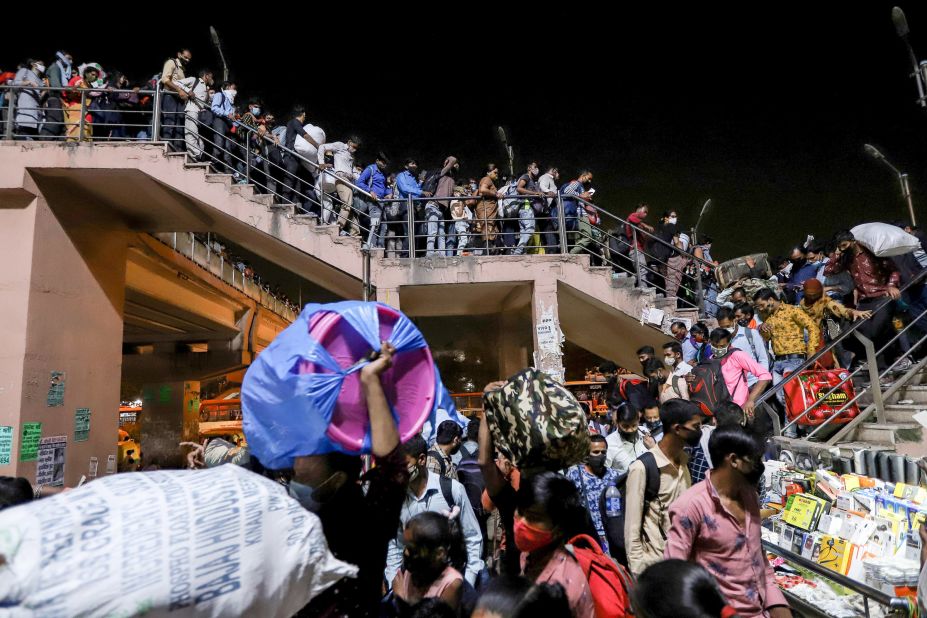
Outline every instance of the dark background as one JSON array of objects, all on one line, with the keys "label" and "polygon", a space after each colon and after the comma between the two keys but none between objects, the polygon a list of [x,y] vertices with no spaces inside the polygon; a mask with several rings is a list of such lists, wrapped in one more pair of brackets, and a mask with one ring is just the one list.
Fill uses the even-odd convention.
[{"label": "dark background", "polygon": [[[703,201],[711,196],[714,206],[701,228],[715,239],[714,257],[724,259],[757,250],[781,253],[811,232],[821,238],[863,220],[903,218],[907,213],[893,174],[862,154],[862,143],[873,143],[910,176],[916,208],[925,197],[927,115],[915,105],[916,91],[907,54],[890,21],[891,3],[869,2],[859,5],[839,4],[718,7],[589,9],[582,5],[541,10],[539,3],[508,12],[493,5],[333,5],[300,9],[265,3],[214,5],[207,12],[183,3],[156,9],[122,2],[118,13],[101,7],[48,13],[46,19],[9,15],[0,43],[0,67],[9,69],[29,55],[51,60],[56,49],[69,48],[78,62],[97,61],[107,69],[118,68],[140,82],[154,74],[179,45],[193,49],[193,68],[220,66],[207,32],[210,23],[218,28],[242,102],[257,93],[280,118],[295,101],[306,103],[310,121],[323,127],[332,141],[356,132],[364,139],[363,162],[381,148],[399,165],[405,156],[417,156],[423,168],[438,165],[448,153],[460,157],[464,174],[477,176],[487,160],[504,165],[494,126],[507,126],[519,169],[531,158],[560,166],[563,181],[587,165],[595,172],[598,203],[624,216],[641,200],[650,203],[653,220],[666,208],[678,209],[683,226],[691,226]],[[927,58],[927,6],[908,2],[905,8],[915,50]]]}]

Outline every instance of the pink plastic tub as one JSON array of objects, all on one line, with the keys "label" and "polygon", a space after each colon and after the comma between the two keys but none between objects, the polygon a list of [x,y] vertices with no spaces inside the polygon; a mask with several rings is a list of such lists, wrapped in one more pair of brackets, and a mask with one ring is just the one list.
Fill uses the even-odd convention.
[{"label": "pink plastic tub", "polygon": [[[393,365],[381,377],[387,399],[399,415],[399,433],[403,442],[414,436],[431,413],[434,403],[436,377],[430,349],[424,348],[403,352],[393,356]],[[369,419],[360,384],[360,372],[356,371],[346,377],[342,385],[327,433],[330,438],[350,451],[360,451],[369,430]],[[319,312],[311,317],[309,330],[311,334],[343,369],[349,368],[371,352],[371,347],[350,324],[335,312]],[[399,313],[391,308],[378,306],[380,340],[388,340],[399,317]],[[306,362],[299,369],[300,373],[327,372],[325,368]]]}]

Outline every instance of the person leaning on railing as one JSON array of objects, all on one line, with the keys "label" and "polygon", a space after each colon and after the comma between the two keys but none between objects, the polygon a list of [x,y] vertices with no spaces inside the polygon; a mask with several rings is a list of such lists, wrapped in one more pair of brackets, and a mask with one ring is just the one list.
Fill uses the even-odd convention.
[{"label": "person leaning on railing", "polygon": [[[74,75],[67,85],[72,88],[64,92],[67,141],[89,141],[92,137],[91,116],[82,105],[82,90],[91,90],[93,82],[99,78],[99,71],[94,67],[88,66],[84,68],[83,75]],[[80,127],[82,111],[84,115],[83,132]]]},{"label": "person leaning on railing", "polygon": [[[773,366],[773,384],[777,384],[783,380],[785,374],[793,372],[817,351],[821,338],[820,329],[816,321],[796,306],[787,304],[779,299],[771,289],[761,289],[753,296],[756,307],[763,316],[765,321],[760,327],[760,332],[764,339],[771,342],[774,357]],[[785,404],[784,392],[781,388],[776,394],[780,403]],[[790,430],[794,432],[796,427],[792,426]]]},{"label": "person leaning on railing", "polygon": [[42,106],[45,97],[48,93],[39,88],[47,85],[47,80],[43,79],[46,68],[43,62],[39,60],[28,59],[17,71],[13,80],[12,85],[19,88],[14,110],[15,116],[15,130],[17,137],[31,139],[37,136],[44,117]]},{"label": "person leaning on railing", "polygon": [[185,71],[192,58],[191,50],[183,48],[177,51],[176,56],[165,61],[161,74],[160,83],[163,90],[161,100],[161,138],[167,142],[169,148],[176,151],[180,149],[183,138],[184,108],[189,96],[181,82],[186,77]]},{"label": "person leaning on railing", "polygon": [[[41,135],[43,139],[53,139],[61,135],[64,131],[64,117],[62,101],[62,90],[51,90],[46,100],[44,113],[45,119],[41,129]],[[56,54],[56,60],[46,69],[46,77],[49,87],[53,89],[66,87],[71,77],[73,58],[69,52],[59,50]]]},{"label": "person leaning on railing", "polygon": [[498,208],[498,200],[503,196],[494,183],[500,177],[498,167],[493,163],[488,163],[486,175],[480,180],[477,193],[481,200],[476,204],[475,221],[475,231],[481,238],[475,242],[479,244],[473,251],[474,255],[482,255],[484,251],[488,254],[491,248],[496,248],[499,230],[496,223]]}]

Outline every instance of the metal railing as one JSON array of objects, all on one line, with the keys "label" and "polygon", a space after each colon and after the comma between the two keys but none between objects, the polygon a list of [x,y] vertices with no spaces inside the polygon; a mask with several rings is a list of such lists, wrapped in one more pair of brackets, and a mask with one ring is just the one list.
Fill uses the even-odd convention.
[{"label": "metal railing", "polygon": [[[798,554],[763,539],[762,546],[764,551],[777,555],[789,562],[822,578],[833,582],[861,596],[863,601],[864,616],[869,617],[873,615],[909,616],[909,602],[903,598],[891,596],[877,589],[826,568]],[[873,612],[872,603],[883,606],[884,610],[877,613]]]},{"label": "metal railing", "polygon": [[[881,386],[882,379],[894,373],[897,366],[914,355],[927,340],[926,334],[896,358],[880,373],[878,369],[878,358],[899,343],[912,328],[927,317],[927,310],[910,319],[908,323],[877,351],[872,341],[861,333],[860,329],[869,324],[882,312],[891,312],[895,305],[891,298],[886,297],[882,303],[874,309],[871,316],[855,321],[841,331],[839,335],[825,345],[777,384],[764,392],[755,402],[758,406],[785,389],[790,382],[799,379],[802,372],[817,366],[822,358],[838,349],[852,336],[859,340],[866,352],[865,370],[869,379],[869,386],[863,388],[837,410],[828,416],[808,434],[808,438],[814,437],[831,424],[845,418],[843,414],[853,406],[868,393],[872,395],[874,403],[863,410],[827,441],[832,444],[874,413],[879,423],[885,423],[884,397]],[[846,371],[847,375],[825,393],[819,395],[809,406],[780,428],[777,415],[770,408],[770,414],[777,434],[781,434],[813,413],[815,409],[827,402],[830,395],[843,391],[846,383],[852,384],[855,377],[862,375],[864,368],[863,363],[855,369]],[[912,367],[892,385],[892,393],[918,373],[922,365],[912,363]],[[923,271],[901,288],[902,295],[915,286],[922,284],[927,276],[927,269]]]},{"label": "metal railing", "polygon": [[243,269],[212,247],[210,239],[204,240],[197,238],[197,234],[190,232],[152,233],[153,237],[165,244],[252,299],[262,306],[291,322],[297,318],[300,308],[294,303],[271,292],[259,278],[253,275],[247,275]]},{"label": "metal railing", "polygon": [[[286,147],[262,127],[252,127],[237,118],[218,118],[206,104],[191,95],[188,103],[181,103],[176,94],[162,89],[160,83],[154,90],[97,88],[25,88],[0,85],[0,94],[9,95],[2,124],[4,139],[66,140],[79,142],[139,140],[167,143],[176,153],[184,150],[195,162],[231,176],[234,182],[253,186],[255,193],[273,195],[271,207],[293,208],[294,218],[316,218],[321,225],[338,225],[341,235],[361,236],[365,273],[369,273],[370,249],[383,247],[390,254],[411,257],[448,256],[447,239],[452,239],[454,252],[461,255],[544,253],[553,254],[589,254],[593,265],[610,266],[617,277],[633,277],[638,287],[652,287],[668,297],[676,297],[680,306],[704,308],[702,275],[711,273],[715,266],[578,196],[543,197],[509,196],[496,199],[497,212],[491,223],[497,232],[492,244],[476,219],[465,223],[449,215],[453,200],[487,200],[478,196],[378,199],[351,178]],[[24,91],[36,93],[27,109],[36,113],[36,131],[17,121],[17,94]],[[177,99],[176,111],[163,110],[166,96]],[[656,246],[675,259],[657,257]],[[365,296],[372,294],[372,285],[365,280]],[[461,240],[466,241],[473,250],[462,252]],[[537,212],[525,213],[537,202]],[[50,98],[59,102],[47,108]]]}]

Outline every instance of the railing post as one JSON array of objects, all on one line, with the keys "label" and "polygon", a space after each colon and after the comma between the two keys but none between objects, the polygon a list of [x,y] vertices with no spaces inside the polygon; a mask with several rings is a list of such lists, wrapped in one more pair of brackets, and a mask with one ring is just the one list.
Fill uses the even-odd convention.
[{"label": "railing post", "polygon": [[884,404],[874,344],[869,338],[861,334],[858,329],[852,333],[862,344],[865,348],[866,354],[867,371],[870,379],[870,389],[876,409],[877,420],[881,425],[886,423]]},{"label": "railing post", "polygon": [[252,183],[251,182],[251,135],[246,132],[245,137],[246,163],[246,179],[248,184]]},{"label": "railing post", "polygon": [[569,250],[566,233],[565,224],[565,215],[562,197],[558,191],[556,199],[558,204],[558,218],[559,236],[560,250],[561,254],[568,254]]},{"label": "railing post", "polygon": [[705,313],[704,294],[702,278],[702,267],[696,259],[695,265],[696,269],[696,304],[698,311],[699,317],[703,317]]},{"label": "railing post", "polygon": [[80,142],[84,141],[84,133],[86,121],[86,90],[81,90],[81,94],[80,115],[79,122],[78,141]]},{"label": "railing post", "polygon": [[158,81],[155,88],[155,92],[153,101],[152,130],[150,138],[150,141],[159,141],[161,122],[161,99],[163,95],[160,81]]},{"label": "railing post", "polygon": [[14,140],[14,130],[15,102],[16,98],[14,89],[3,90],[4,96],[9,95],[7,115],[5,125],[5,134],[4,139],[9,140]]},{"label": "railing post", "polygon": [[369,249],[362,249],[362,268],[363,294],[362,298],[364,302],[368,302],[370,299],[370,253]]},{"label": "railing post", "polygon": [[415,223],[414,202],[411,194],[408,198],[408,211],[407,215],[408,223],[408,258],[415,258]]},{"label": "railing post", "polygon": [[640,266],[640,251],[637,238],[637,228],[631,225],[632,233],[632,250],[634,258],[637,281],[637,287],[644,287],[642,277]]}]

